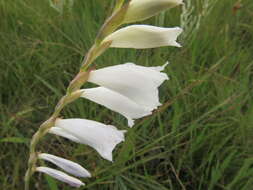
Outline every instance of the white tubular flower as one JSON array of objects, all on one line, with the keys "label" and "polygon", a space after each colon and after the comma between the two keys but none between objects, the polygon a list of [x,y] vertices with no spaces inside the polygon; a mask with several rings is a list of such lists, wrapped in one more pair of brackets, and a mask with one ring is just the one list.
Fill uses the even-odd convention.
[{"label": "white tubular flower", "polygon": [[167,9],[172,8],[179,5],[183,3],[183,1],[181,0],[131,0],[130,4],[125,17],[124,22],[125,23],[135,22],[144,20],[153,16]]},{"label": "white tubular flower", "polygon": [[42,154],[39,154],[38,158],[41,159],[48,161],[56,165],[64,170],[69,173],[75,176],[80,177],[91,177],[91,174],[85,169],[80,165],[72,161],[65,159],[64,159],[60,157],[49,154],[44,153],[40,153]]},{"label": "white tubular flower", "polygon": [[[123,141],[124,141],[124,135],[125,131],[117,130],[116,127],[110,125],[106,125],[95,121],[83,119],[57,119],[54,127],[50,129],[49,133],[53,133],[75,141],[76,142],[80,142],[80,143],[88,145],[93,148],[104,158],[110,161],[112,161],[112,152],[116,145]],[[62,130],[55,129],[55,127],[60,129]]]},{"label": "white tubular flower", "polygon": [[139,66],[132,63],[128,63],[120,65],[112,66],[92,71],[90,73],[88,81],[99,85],[105,88],[84,89],[81,97],[86,98],[102,105],[114,111],[118,112],[127,118],[130,126],[134,125],[133,124],[133,120],[151,114],[152,110],[156,109],[160,105],[158,93],[158,87],[169,77],[164,73],[160,72],[165,68],[168,63],[162,66],[156,67],[149,67]]},{"label": "white tubular flower", "polygon": [[152,109],[143,107],[139,105],[135,102],[127,97],[120,94],[119,93],[103,87],[96,87],[98,88],[85,89],[83,90],[83,94],[81,96],[104,106],[125,116],[128,120],[128,124],[131,128],[132,127],[134,123],[133,119],[137,119],[147,115],[150,115],[152,113]]},{"label": "white tubular flower", "polygon": [[51,127],[49,131],[52,135],[53,134],[64,137],[74,142],[82,144],[82,142],[76,137],[68,133],[68,132],[63,129],[59,127],[52,127],[52,129]]},{"label": "white tubular flower", "polygon": [[37,167],[36,170],[37,172],[41,172],[46,174],[50,176],[63,182],[67,183],[71,186],[75,187],[79,187],[86,184],[83,183],[83,182],[76,178],[70,176],[61,171],[46,167]]},{"label": "white tubular flower", "polygon": [[106,42],[110,41],[111,42],[111,46],[109,47],[122,48],[129,48],[140,49],[153,48],[165,46],[172,46],[181,47],[181,45],[180,44],[176,42],[177,38],[181,33],[182,29],[178,27],[170,28],[166,28],[147,25],[131,25],[118,30],[111,34],[106,37],[102,42]]}]

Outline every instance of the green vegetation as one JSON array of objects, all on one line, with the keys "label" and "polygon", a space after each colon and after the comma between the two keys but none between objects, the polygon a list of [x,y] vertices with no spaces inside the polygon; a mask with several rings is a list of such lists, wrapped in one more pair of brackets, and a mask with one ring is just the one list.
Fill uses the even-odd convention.
[{"label": "green vegetation", "polygon": [[[253,186],[253,47],[253,5],[252,0],[241,1],[241,8],[237,0],[192,0],[192,6],[187,2],[181,18],[182,9],[176,8],[146,21],[146,23],[169,27],[181,24],[185,31],[181,38],[182,48],[169,47],[147,50],[111,49],[96,61],[94,66],[98,68],[126,62],[131,62],[150,66],[161,65],[168,60],[172,63],[165,69],[171,80],[165,82],[160,89],[161,101],[165,104],[151,116],[138,121],[136,126],[129,130],[125,143],[118,146],[114,153],[114,164],[104,160],[92,149],[86,146],[77,144],[51,134],[45,138],[40,147],[41,152],[47,152],[76,161],[92,172],[94,178],[82,180],[88,185],[82,189],[104,190],[251,190]],[[92,44],[98,29],[109,14],[113,6],[113,1],[97,0],[76,0],[72,10],[65,10],[61,15],[49,6],[48,1],[14,0],[0,0],[0,190],[23,190],[23,180],[27,165],[29,140],[42,122],[50,115],[58,99],[64,94],[66,86],[77,72],[84,54]],[[66,108],[61,116],[68,118],[75,117],[92,119],[117,126],[121,129],[127,128],[125,119],[117,114],[88,100],[80,99]],[[68,190],[73,188],[37,173],[32,180],[32,189]]]}]

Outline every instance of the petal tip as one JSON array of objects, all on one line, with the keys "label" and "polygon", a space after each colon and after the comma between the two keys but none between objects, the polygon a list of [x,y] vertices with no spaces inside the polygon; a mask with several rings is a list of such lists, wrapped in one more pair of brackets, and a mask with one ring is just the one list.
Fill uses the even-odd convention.
[{"label": "petal tip", "polygon": [[128,122],[128,125],[131,129],[134,125],[134,120],[131,118],[127,118]]}]

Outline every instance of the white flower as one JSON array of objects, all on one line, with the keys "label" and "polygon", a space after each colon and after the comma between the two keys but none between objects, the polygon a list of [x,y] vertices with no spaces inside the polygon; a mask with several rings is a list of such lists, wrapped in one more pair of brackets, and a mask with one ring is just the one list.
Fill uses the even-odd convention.
[{"label": "white flower", "polygon": [[67,183],[72,186],[75,187],[79,187],[86,184],[84,184],[84,183],[76,178],[70,176],[61,171],[46,167],[38,167],[37,166],[36,171],[41,172],[46,174],[63,182]]},{"label": "white flower", "polygon": [[55,125],[55,127],[51,128],[49,132],[55,134],[59,135],[74,141],[77,142],[88,145],[92,147],[104,158],[110,161],[112,161],[112,152],[116,145],[123,141],[124,141],[124,135],[125,131],[117,130],[114,126],[108,125],[103,124],[95,121],[83,119],[57,119]]},{"label": "white flower", "polygon": [[60,157],[49,154],[43,153],[42,153],[38,155],[38,158],[41,159],[46,160],[56,165],[64,170],[69,173],[74,175],[78,177],[91,177],[91,175],[88,171],[78,164],[72,161],[65,159],[64,159]]},{"label": "white flower", "polygon": [[181,45],[180,44],[176,42],[177,38],[181,33],[182,29],[178,27],[170,28],[157,27],[148,25],[131,25],[118,30],[111,34],[106,37],[103,42],[106,42],[111,41],[111,46],[109,47],[124,48],[131,48],[140,49],[153,48],[165,46],[172,46],[181,47]]},{"label": "white flower", "polygon": [[124,23],[127,23],[139,21],[149,18],[167,9],[172,8],[183,3],[183,1],[181,0],[131,0],[129,7],[125,16]]},{"label": "white flower", "polygon": [[127,118],[130,126],[134,125],[133,119],[137,119],[147,115],[150,115],[154,109],[161,105],[158,94],[158,88],[168,77],[166,74],[161,72],[165,67],[168,63],[162,66],[156,67],[149,67],[139,66],[132,63],[127,63],[120,65],[112,66],[96,70],[90,72],[90,75],[88,81],[102,86],[97,88],[88,89],[84,89],[81,97],[83,97],[93,101],[121,114]]},{"label": "white flower", "polygon": [[124,96],[116,92],[106,88],[102,87],[96,87],[98,88],[85,89],[83,90],[83,94],[81,96],[104,106],[125,116],[128,120],[128,125],[132,127],[134,123],[133,119],[137,119],[147,115],[150,115],[152,110],[141,106],[127,97]]},{"label": "white flower", "polygon": [[53,134],[64,137],[74,142],[82,144],[82,142],[76,137],[70,134],[66,131],[63,129],[59,127],[52,127],[49,132],[52,134]]}]

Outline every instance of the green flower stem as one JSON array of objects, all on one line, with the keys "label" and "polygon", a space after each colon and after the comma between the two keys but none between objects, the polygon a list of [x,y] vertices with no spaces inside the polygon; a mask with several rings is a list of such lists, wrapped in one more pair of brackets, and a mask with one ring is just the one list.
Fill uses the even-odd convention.
[{"label": "green flower stem", "polygon": [[107,50],[110,46],[112,42],[103,42],[104,38],[115,30],[120,26],[126,12],[127,6],[119,10],[106,20],[99,32],[94,44],[91,48],[86,55],[79,72],[76,76],[70,83],[67,89],[66,95],[62,97],[56,106],[54,112],[51,117],[40,126],[38,130],[33,136],[30,145],[30,155],[28,163],[28,168],[26,172],[25,179],[25,190],[29,190],[30,179],[36,170],[36,165],[38,158],[37,151],[36,153],[36,148],[41,139],[42,139],[55,124],[55,122],[61,112],[65,106],[80,97],[81,92],[79,91],[81,87],[88,79],[89,74],[88,67],[93,63],[95,59]]}]

